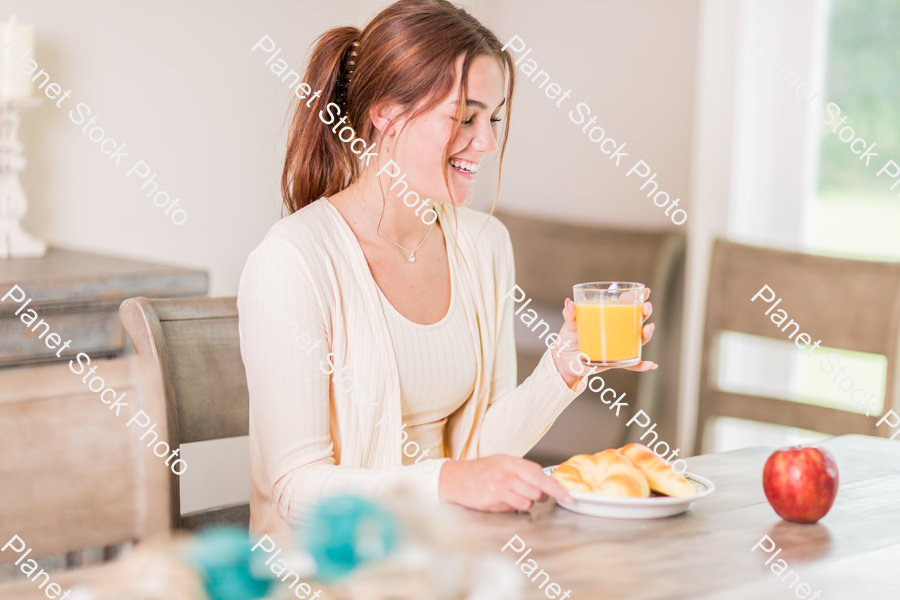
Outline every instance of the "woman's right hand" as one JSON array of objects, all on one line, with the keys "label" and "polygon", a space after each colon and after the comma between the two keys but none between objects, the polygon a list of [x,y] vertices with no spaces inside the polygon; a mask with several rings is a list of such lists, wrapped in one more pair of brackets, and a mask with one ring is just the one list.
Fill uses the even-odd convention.
[{"label": "woman's right hand", "polygon": [[485,512],[528,511],[535,501],[545,501],[549,496],[567,504],[575,501],[552,477],[545,475],[538,464],[528,460],[501,454],[484,458],[461,461],[446,461],[442,467],[439,484],[439,496],[441,500]]}]

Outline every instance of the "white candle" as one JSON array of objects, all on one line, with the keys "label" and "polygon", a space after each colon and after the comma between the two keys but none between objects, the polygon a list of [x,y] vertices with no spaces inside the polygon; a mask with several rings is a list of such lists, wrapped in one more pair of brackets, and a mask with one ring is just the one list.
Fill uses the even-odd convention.
[{"label": "white candle", "polygon": [[[0,47],[6,46],[0,52],[0,99],[17,98],[29,98],[32,93],[32,83],[30,79],[21,68],[25,61],[34,58],[34,25],[18,23],[14,14],[8,23],[0,23]],[[20,60],[27,54],[24,62]],[[15,62],[22,62],[17,66]]]}]

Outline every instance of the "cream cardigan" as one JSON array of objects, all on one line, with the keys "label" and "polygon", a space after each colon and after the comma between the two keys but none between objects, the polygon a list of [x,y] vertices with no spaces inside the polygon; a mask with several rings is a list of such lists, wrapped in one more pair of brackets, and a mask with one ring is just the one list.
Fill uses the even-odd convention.
[{"label": "cream cardigan", "polygon": [[[441,462],[432,464],[430,475],[419,465],[403,466],[396,428],[379,421],[390,412],[401,414],[397,361],[375,283],[357,238],[335,207],[322,198],[276,223],[248,259],[240,280],[238,299],[240,339],[250,397],[251,531],[275,534],[303,521],[312,505],[327,495],[347,493],[375,496],[400,483],[436,503]],[[457,224],[450,209],[435,204],[447,243],[449,260],[456,260],[459,301],[469,326],[477,363],[474,392],[448,420],[444,434],[445,455],[458,461],[502,453],[521,457],[543,436],[561,412],[587,386],[584,377],[572,390],[563,382],[547,350],[533,374],[517,387],[512,298],[502,298],[514,285],[513,253],[507,230],[496,218],[468,209],[457,209]],[[349,376],[355,385],[344,392]]]}]

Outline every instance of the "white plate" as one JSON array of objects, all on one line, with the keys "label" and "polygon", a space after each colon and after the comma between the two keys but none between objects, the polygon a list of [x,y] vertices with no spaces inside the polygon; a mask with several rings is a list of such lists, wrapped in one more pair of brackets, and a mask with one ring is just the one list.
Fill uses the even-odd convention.
[{"label": "white plate", "polygon": [[[614,497],[584,492],[568,492],[575,500],[574,504],[557,503],[569,510],[583,515],[622,519],[649,519],[669,517],[686,512],[695,501],[711,494],[715,489],[714,484],[706,478],[690,473],[684,473],[685,477],[694,484],[698,491],[695,495],[684,497],[653,496],[646,498],[622,497]],[[543,468],[544,473],[549,476],[559,465]]]}]

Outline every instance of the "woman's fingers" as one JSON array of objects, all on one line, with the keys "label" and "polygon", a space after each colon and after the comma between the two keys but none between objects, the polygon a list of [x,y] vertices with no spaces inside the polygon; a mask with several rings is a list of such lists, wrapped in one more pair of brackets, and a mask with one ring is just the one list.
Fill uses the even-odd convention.
[{"label": "woman's fingers", "polygon": [[[507,489],[502,491],[499,498],[501,507],[503,506],[507,506],[516,511],[529,511],[534,502],[510,489]],[[502,508],[494,512],[505,512]]]},{"label": "woman's fingers", "polygon": [[519,508],[524,504],[515,500],[515,495],[509,495],[509,496],[495,502],[489,506],[476,510],[482,510],[486,512],[498,513],[509,512],[514,512],[520,510],[528,511],[530,507],[526,508]]},{"label": "woman's fingers", "polygon": [[574,502],[574,500],[564,488],[550,476],[545,475],[538,465],[535,464],[536,470],[532,469],[527,469],[520,473],[520,477],[527,483],[553,498],[561,502],[568,503]]},{"label": "woman's fingers", "polygon": [[[635,293],[631,291],[627,291],[622,293],[618,296],[618,300],[622,302],[631,302],[635,300]],[[649,298],[650,292],[650,288],[644,288],[643,297],[644,303]]]},{"label": "woman's fingers", "polygon": [[644,302],[642,306],[643,313],[643,317],[642,322],[647,320],[651,316],[652,312],[652,304],[649,302]]},{"label": "woman's fingers", "polygon": [[535,502],[543,502],[552,496],[551,490],[560,498],[568,497],[568,493],[553,479],[544,474],[540,466],[530,461],[524,460],[515,465],[515,477],[510,484],[506,494],[502,498],[502,502],[521,511],[529,511]]},{"label": "woman's fingers", "polygon": [[575,323],[575,303],[568,298],[566,298],[565,305],[562,313],[565,320],[563,327],[563,331],[567,329],[573,332],[577,331],[577,327]]},{"label": "woman's fingers", "polygon": [[565,503],[575,502],[570,496],[555,480],[544,474],[540,466],[534,462],[506,455],[496,455],[488,457],[463,461],[448,461],[442,470],[439,485],[440,499],[487,512],[527,511],[537,502],[545,502],[548,496]]},{"label": "woman's fingers", "polygon": [[[658,365],[650,361],[643,361],[638,364],[630,367],[626,367],[627,370],[642,372],[658,368]],[[650,324],[643,327],[642,345],[650,341],[656,324]]]},{"label": "woman's fingers", "polygon": [[523,498],[533,502],[541,500],[541,496],[545,495],[543,491],[537,487],[527,482],[519,476],[511,485],[510,488],[513,493]]},{"label": "woman's fingers", "polygon": [[625,366],[625,370],[640,372],[646,372],[644,371],[654,370],[658,368],[657,364],[651,361],[643,361],[635,365],[626,368]]}]

